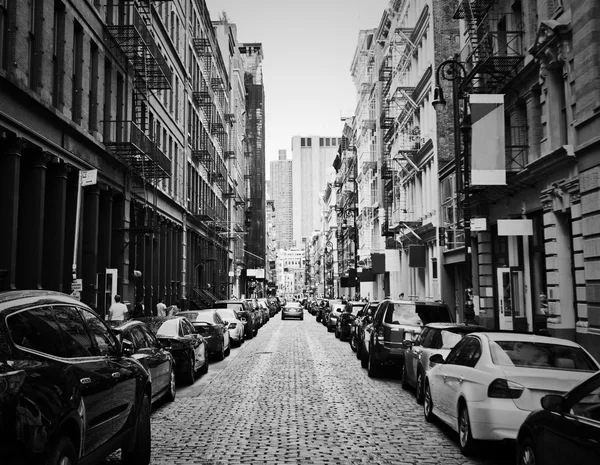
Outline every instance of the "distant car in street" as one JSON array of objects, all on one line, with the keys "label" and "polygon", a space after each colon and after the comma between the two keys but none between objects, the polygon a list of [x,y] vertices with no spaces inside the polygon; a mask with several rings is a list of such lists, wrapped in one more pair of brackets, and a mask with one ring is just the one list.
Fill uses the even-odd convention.
[{"label": "distant car in street", "polygon": [[300,303],[291,301],[284,305],[281,311],[281,319],[284,320],[290,318],[296,318],[302,320],[304,315],[304,310]]},{"label": "distant car in street", "polygon": [[241,345],[245,339],[244,332],[245,319],[237,314],[236,311],[230,308],[221,308],[216,311],[227,326],[232,344]]},{"label": "distant car in street", "polygon": [[37,464],[56,465],[99,462],[120,448],[123,463],[138,465],[149,465],[151,448],[151,390],[149,372],[131,356],[134,350],[131,342],[125,340],[121,343],[114,333],[90,307],[68,295],[51,291],[34,290],[0,292],[0,464],[5,465]]},{"label": "distant car in street", "polygon": [[428,422],[436,416],[458,433],[460,451],[467,456],[474,452],[480,440],[515,440],[520,427],[530,412],[539,408],[541,399],[548,394],[564,394],[599,370],[600,365],[586,350],[574,342],[559,338],[507,332],[475,332],[467,335],[453,348],[445,359],[439,354],[431,355],[430,362],[435,365],[427,372],[425,381],[424,416]]},{"label": "distant car in street", "polygon": [[134,320],[130,320],[112,328],[115,333],[120,339],[120,341],[127,340],[133,344],[133,350],[132,357],[142,364],[150,374],[152,391],[151,401],[154,402],[159,399],[163,398],[169,401],[173,401],[176,396],[176,385],[175,362],[173,357],[170,352],[165,349],[145,323]]},{"label": "distant car in street", "polygon": [[562,396],[554,394],[545,395],[541,400],[542,409],[532,412],[525,420],[521,426],[517,437],[517,465],[565,465],[586,465],[600,463],[600,371]]},{"label": "distant car in street", "polygon": [[217,357],[217,360],[222,360],[229,355],[231,346],[230,338],[226,323],[220,317],[217,309],[212,308],[210,309],[192,310],[180,312],[176,315],[186,317],[192,324],[198,333],[202,335],[208,347],[209,354]]},{"label": "distant car in street", "polygon": [[425,375],[430,368],[430,357],[435,354],[439,354],[445,357],[456,344],[467,334],[479,331],[486,331],[488,328],[477,325],[467,325],[463,323],[431,323],[426,325],[422,332],[415,341],[406,340],[404,343],[406,347],[405,356],[405,361],[401,375],[401,380],[402,387],[406,389],[410,386],[415,387],[415,391],[416,399],[419,404],[423,403],[424,393],[424,385]]},{"label": "distant car in street", "polygon": [[160,325],[156,331],[156,336],[166,350],[170,352],[175,360],[176,365],[177,375],[185,382],[189,384],[193,384],[197,373],[206,374],[209,368],[208,346],[203,336],[197,332],[192,324],[187,318],[180,316],[166,317],[164,322]]}]

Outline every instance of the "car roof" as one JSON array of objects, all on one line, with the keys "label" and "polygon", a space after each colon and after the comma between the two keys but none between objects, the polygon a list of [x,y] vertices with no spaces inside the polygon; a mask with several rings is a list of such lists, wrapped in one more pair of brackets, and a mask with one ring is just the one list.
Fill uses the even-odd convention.
[{"label": "car roof", "polygon": [[89,306],[70,296],[61,292],[45,290],[16,290],[12,291],[6,291],[0,292],[0,311],[10,308],[13,309],[15,301],[21,301],[15,309],[16,309],[33,305],[57,303],[63,303],[81,306],[89,308]]},{"label": "car roof", "polygon": [[492,331],[488,332],[479,332],[471,333],[471,336],[477,335],[493,341],[513,341],[534,342],[568,346],[571,347],[581,347],[580,345],[570,340],[548,336],[544,336],[528,333],[522,333],[507,331]]},{"label": "car roof", "polygon": [[469,330],[473,330],[481,332],[482,331],[487,331],[486,327],[479,325],[469,325],[465,323],[440,322],[439,322],[429,323],[424,327],[428,327],[438,329],[454,329],[461,330],[459,329]]}]

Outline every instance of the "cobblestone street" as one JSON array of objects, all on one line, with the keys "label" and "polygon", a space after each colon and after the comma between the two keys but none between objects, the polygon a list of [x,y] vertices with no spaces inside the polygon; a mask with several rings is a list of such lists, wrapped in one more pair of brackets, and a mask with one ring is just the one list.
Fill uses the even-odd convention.
[{"label": "cobblestone street", "polygon": [[[157,405],[152,415],[152,464],[194,464],[257,463],[282,464],[304,463],[319,464],[471,464],[502,465],[514,463],[512,447],[488,446],[480,457],[471,460],[463,457],[458,448],[456,435],[439,424],[427,424],[424,420],[421,406],[415,402],[413,393],[402,390],[398,377],[391,376],[379,379],[370,379],[347,343],[338,340],[307,313],[304,321],[281,321],[279,314],[260,330],[258,336],[234,350],[226,360],[212,365],[208,374],[197,380],[193,386],[180,388],[175,403]],[[120,463],[117,453],[109,463]]]}]

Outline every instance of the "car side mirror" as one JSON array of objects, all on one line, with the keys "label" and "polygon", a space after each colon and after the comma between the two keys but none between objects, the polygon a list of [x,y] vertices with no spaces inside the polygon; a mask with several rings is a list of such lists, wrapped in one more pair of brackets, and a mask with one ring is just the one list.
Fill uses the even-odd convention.
[{"label": "car side mirror", "polygon": [[443,364],[445,361],[442,355],[440,354],[433,354],[429,359],[430,363],[433,364]]},{"label": "car side mirror", "polygon": [[122,351],[122,355],[125,356],[131,356],[134,354],[135,350],[133,343],[133,342],[127,339],[123,339],[121,342]]},{"label": "car side mirror", "polygon": [[559,413],[563,411],[563,397],[559,395],[553,394],[549,394],[544,396],[541,400],[541,406],[546,410],[553,412],[557,412]]}]

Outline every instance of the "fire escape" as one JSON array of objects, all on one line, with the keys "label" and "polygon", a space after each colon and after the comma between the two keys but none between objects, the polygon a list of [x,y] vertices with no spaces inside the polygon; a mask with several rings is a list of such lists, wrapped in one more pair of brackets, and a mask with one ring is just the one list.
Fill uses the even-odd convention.
[{"label": "fire escape", "polygon": [[514,9],[512,13],[502,13],[493,7],[498,3],[494,0],[462,0],[454,15],[454,19],[463,19],[466,26],[466,43],[461,55],[466,58],[467,76],[461,81],[468,87],[471,92],[482,93],[498,93],[514,76],[524,61],[523,42],[523,16],[520,8]]},{"label": "fire escape", "polygon": [[[148,189],[153,189],[153,211],[156,212],[157,187],[160,180],[171,176],[171,161],[157,145],[153,137],[154,128],[148,125],[148,107],[149,93],[153,91],[171,89],[172,74],[165,59],[159,50],[151,32],[152,26],[152,0],[137,1],[125,0],[128,5],[126,15],[119,17],[120,23],[106,25],[107,30],[112,40],[113,49],[125,56],[133,75],[133,108],[130,120],[121,119],[114,121],[106,122],[110,128],[104,142],[109,152],[120,159],[132,175],[138,178],[144,191],[144,200],[148,203]],[[154,226],[147,225],[151,230]],[[156,214],[153,221],[157,221]]]}]

